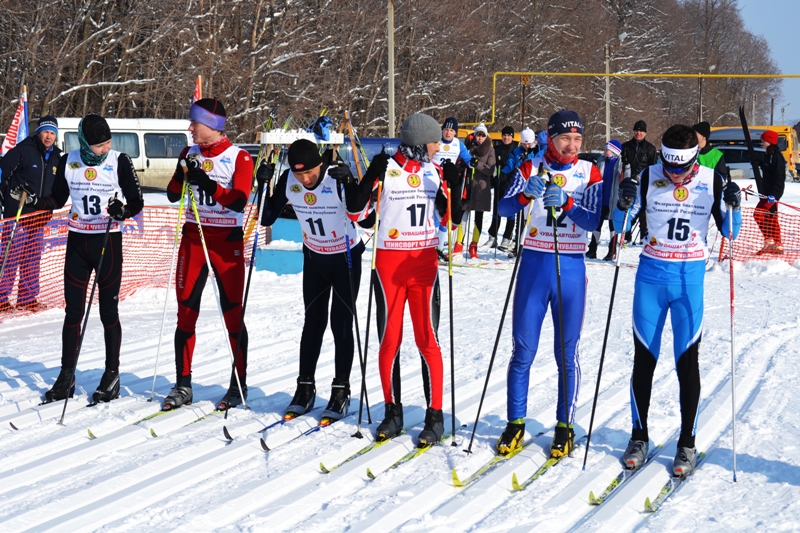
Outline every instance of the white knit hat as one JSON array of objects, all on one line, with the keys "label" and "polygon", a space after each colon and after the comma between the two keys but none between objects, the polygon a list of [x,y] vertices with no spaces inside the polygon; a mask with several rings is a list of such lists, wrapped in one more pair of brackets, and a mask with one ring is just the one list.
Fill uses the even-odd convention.
[{"label": "white knit hat", "polygon": [[484,123],[481,123],[475,128],[474,133],[476,134],[480,132],[481,132],[488,136],[488,131]]},{"label": "white knit hat", "polygon": [[524,128],[521,133],[521,142],[524,143],[531,143],[531,144],[535,143],[535,135],[533,131],[529,128]]}]

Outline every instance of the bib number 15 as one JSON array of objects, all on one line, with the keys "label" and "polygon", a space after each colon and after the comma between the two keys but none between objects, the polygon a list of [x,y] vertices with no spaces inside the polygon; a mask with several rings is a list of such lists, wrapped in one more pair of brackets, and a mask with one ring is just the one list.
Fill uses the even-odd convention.
[{"label": "bib number 15", "polygon": [[682,218],[673,218],[668,221],[668,237],[670,240],[685,241],[689,239],[691,228],[689,224],[691,220]]}]

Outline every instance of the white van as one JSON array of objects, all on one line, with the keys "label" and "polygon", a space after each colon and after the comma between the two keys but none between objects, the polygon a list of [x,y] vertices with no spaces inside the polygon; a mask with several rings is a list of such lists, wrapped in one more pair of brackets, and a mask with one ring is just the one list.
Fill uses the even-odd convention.
[{"label": "white van", "polygon": [[[193,143],[188,129],[190,120],[176,119],[121,119],[107,118],[112,134],[112,149],[128,154],[131,158],[142,186],[165,189],[175,170],[178,158],[182,150]],[[57,144],[65,153],[79,148],[78,129],[80,118],[57,117],[59,129]],[[31,131],[35,131],[35,121],[33,127]]]}]

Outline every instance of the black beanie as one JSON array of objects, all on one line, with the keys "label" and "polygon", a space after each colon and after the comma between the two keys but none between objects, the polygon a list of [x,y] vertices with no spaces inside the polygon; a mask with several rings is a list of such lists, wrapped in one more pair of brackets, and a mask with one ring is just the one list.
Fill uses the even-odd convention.
[{"label": "black beanie", "polygon": [[317,166],[323,162],[316,144],[306,139],[299,139],[291,144],[288,150],[288,160],[290,167],[293,172],[304,172]]},{"label": "black beanie", "polygon": [[647,126],[644,120],[639,120],[634,124],[633,129],[634,131],[638,131],[647,132]]},{"label": "black beanie", "polygon": [[111,139],[111,133],[110,128],[107,122],[104,118],[97,114],[92,113],[85,116],[82,120],[80,126],[84,137],[89,145],[95,145],[103,143]]},{"label": "black beanie", "polygon": [[458,120],[454,117],[448,117],[444,122],[442,126],[442,129],[452,129],[458,132],[459,126]]},{"label": "black beanie", "polygon": [[704,121],[692,126],[693,130],[701,135],[705,138],[708,139],[710,135],[711,130],[710,129],[710,123]]},{"label": "black beanie", "polygon": [[501,134],[504,135],[508,134],[509,135],[513,136],[515,132],[512,126],[506,126],[501,130]]}]

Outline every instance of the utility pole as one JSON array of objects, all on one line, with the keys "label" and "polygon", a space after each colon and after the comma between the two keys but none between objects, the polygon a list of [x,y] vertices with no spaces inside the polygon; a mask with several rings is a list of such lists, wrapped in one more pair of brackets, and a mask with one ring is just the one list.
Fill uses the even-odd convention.
[{"label": "utility pole", "polygon": [[608,41],[605,45],[605,71],[606,75],[605,82],[605,111],[606,133],[606,144],[611,140],[610,115],[610,63],[610,52]]},{"label": "utility pole", "polygon": [[395,90],[394,85],[394,0],[389,0],[388,5],[388,20],[387,24],[388,44],[388,135],[391,139],[395,137],[395,107],[394,94]]}]

